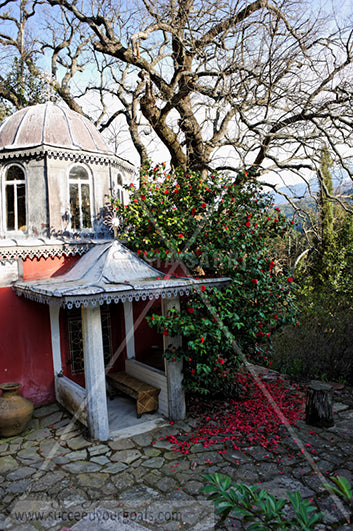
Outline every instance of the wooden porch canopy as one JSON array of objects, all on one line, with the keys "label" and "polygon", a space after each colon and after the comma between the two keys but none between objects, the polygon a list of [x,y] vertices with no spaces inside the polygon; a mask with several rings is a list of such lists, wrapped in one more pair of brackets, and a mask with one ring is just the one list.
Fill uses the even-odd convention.
[{"label": "wooden porch canopy", "polygon": [[[165,299],[162,306],[164,313],[173,306],[179,308],[179,295],[188,295],[194,290],[200,290],[202,286],[210,286],[225,287],[231,280],[227,278],[207,279],[195,279],[183,277],[170,278],[145,262],[118,241],[112,241],[94,245],[66,274],[46,279],[27,281],[17,281],[13,287],[17,295],[22,295],[32,300],[49,305],[55,383],[57,400],[77,415],[79,419],[87,425],[93,438],[105,441],[109,436],[109,427],[107,405],[100,305],[122,302],[124,306],[125,326],[128,358],[134,357],[134,324],[132,306],[132,300]],[[82,388],[67,378],[62,376],[62,363],[59,318],[60,307],[70,309],[74,307],[81,309],[85,379],[86,389]],[[169,363],[167,368],[168,392],[168,416],[175,420],[185,415],[185,403],[182,385],[182,362]],[[170,338],[171,342],[176,344],[179,338]]]}]

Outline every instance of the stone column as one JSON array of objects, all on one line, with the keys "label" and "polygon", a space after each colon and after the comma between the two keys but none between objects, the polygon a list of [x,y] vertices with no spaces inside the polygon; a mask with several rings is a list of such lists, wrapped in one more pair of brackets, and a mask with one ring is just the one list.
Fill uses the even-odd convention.
[{"label": "stone column", "polygon": [[[182,371],[183,367],[183,360],[179,361],[166,361],[166,371],[168,391],[168,402],[169,418],[172,420],[181,420],[185,418],[186,411],[185,400],[185,395],[182,383],[183,377]],[[167,315],[170,309],[174,308],[178,311],[180,311],[180,305],[179,296],[178,296],[162,300],[162,314]],[[182,342],[181,336],[170,337],[165,335],[163,338],[164,347],[164,351],[170,346],[177,348],[181,346]]]},{"label": "stone column", "polygon": [[109,437],[109,426],[107,404],[105,374],[102,333],[100,307],[81,307],[84,360],[86,389],[87,393],[87,417],[88,425],[91,437],[101,441],[106,441]]},{"label": "stone column", "polygon": [[134,328],[133,309],[133,305],[131,301],[127,301],[123,303],[124,311],[125,329],[126,345],[127,355],[127,359],[135,358],[135,351],[134,332],[135,334]]},{"label": "stone column", "polygon": [[49,305],[50,318],[52,351],[53,361],[54,376],[56,399],[57,397],[57,385],[56,378],[62,374],[61,346],[60,343],[60,325],[59,321],[60,307],[59,305]]}]

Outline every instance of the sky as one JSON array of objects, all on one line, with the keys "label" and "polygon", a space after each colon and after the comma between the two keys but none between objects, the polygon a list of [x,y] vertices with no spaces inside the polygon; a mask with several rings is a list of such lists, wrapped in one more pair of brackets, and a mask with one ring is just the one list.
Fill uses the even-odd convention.
[{"label": "sky", "polygon": [[[345,22],[348,22],[348,18],[352,16],[353,9],[352,0],[313,0],[307,3],[315,13],[319,9],[330,12],[334,11],[337,17]],[[115,127],[118,131],[122,129],[127,132],[119,135],[118,150],[118,154],[124,158],[128,159],[133,163],[139,165],[139,158],[136,151],[132,147],[126,127],[123,127],[123,119]],[[149,133],[149,128],[146,127],[143,136],[146,143],[150,143],[151,155],[156,162],[168,161],[169,156],[168,151],[161,142],[156,142],[154,133]],[[92,77],[93,72],[92,68],[86,68],[84,73],[80,75],[82,82]],[[273,174],[271,180],[277,181],[282,184],[275,174]],[[91,101],[91,106],[100,106],[99,100],[95,103]],[[33,35],[35,35],[37,28],[34,28]],[[291,181],[294,183],[298,181],[298,178]],[[38,27],[38,32],[41,30]]]}]

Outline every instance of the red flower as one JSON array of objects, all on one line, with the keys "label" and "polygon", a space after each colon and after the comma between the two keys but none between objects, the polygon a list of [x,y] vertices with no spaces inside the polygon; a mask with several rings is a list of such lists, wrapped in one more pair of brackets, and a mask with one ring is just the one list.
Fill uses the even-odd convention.
[{"label": "red flower", "polygon": [[278,315],[276,313],[273,317],[274,319],[278,319]]},{"label": "red flower", "polygon": [[163,331],[163,336],[168,336],[168,331],[166,330]]},{"label": "red flower", "polygon": [[202,335],[201,338],[201,342],[204,343],[205,339]]},{"label": "red flower", "polygon": [[270,271],[275,267],[275,263],[272,259],[269,264],[269,271]]},{"label": "red flower", "polygon": [[194,209],[193,207],[191,210],[192,215],[194,215],[196,211],[195,207]]},{"label": "red flower", "polygon": [[141,195],[141,200],[145,200],[145,195]]},{"label": "red flower", "polygon": [[204,201],[201,206],[202,206],[204,209],[207,205]]},{"label": "red flower", "polygon": [[252,279],[251,283],[252,282],[255,286],[258,282],[258,280],[257,279]]},{"label": "red flower", "polygon": [[168,194],[169,192],[169,191],[167,188],[164,192],[164,194]]},{"label": "red flower", "polygon": [[137,254],[140,255],[142,251],[141,250],[137,250]]},{"label": "red flower", "polygon": [[182,239],[183,237],[184,239],[184,235],[183,234],[179,234],[178,237]]},{"label": "red flower", "polygon": [[200,289],[203,293],[206,289],[207,288],[203,285],[201,285]]},{"label": "red flower", "polygon": [[261,330],[258,332],[257,332],[256,336],[260,338],[262,338],[264,336],[264,332]]},{"label": "red flower", "polygon": [[189,308],[187,309],[190,314],[191,314],[195,311],[194,310],[193,308]]},{"label": "red flower", "polygon": [[290,284],[291,283],[294,281],[293,276],[292,278],[291,276],[287,278],[287,280]]},{"label": "red flower", "polygon": [[251,225],[249,221],[246,222],[246,227],[250,227]]},{"label": "red flower", "polygon": [[196,375],[195,374],[195,369],[192,369],[191,372],[192,376]]}]

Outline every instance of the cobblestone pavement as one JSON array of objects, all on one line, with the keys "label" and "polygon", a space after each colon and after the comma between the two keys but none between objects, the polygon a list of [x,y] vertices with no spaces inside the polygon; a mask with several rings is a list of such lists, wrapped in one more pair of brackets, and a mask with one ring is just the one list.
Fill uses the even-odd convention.
[{"label": "cobblestone pavement", "polygon": [[[297,490],[305,497],[313,500],[324,514],[324,522],[318,529],[353,529],[346,521],[343,509],[322,485],[330,475],[339,474],[353,482],[353,404],[349,401],[335,402],[335,426],[328,429],[312,428],[299,421],[294,433],[284,433],[277,455],[256,446],[243,453],[229,448],[223,453],[224,445],[218,444],[207,447],[198,444],[192,447],[187,455],[173,451],[170,443],[163,438],[168,434],[178,434],[190,431],[193,421],[181,422],[130,438],[101,443],[90,441],[84,429],[71,421],[69,417],[56,403],[36,409],[32,423],[23,435],[7,439],[0,439],[0,530],[32,531],[46,529],[60,530],[65,527],[77,530],[140,529],[161,529],[166,530],[189,529],[206,531],[214,528],[215,520],[212,506],[199,491],[205,482],[201,475],[216,471],[231,476],[232,480],[263,487],[276,496],[285,496],[285,492]],[[221,529],[241,528],[239,522],[228,519]]]}]

